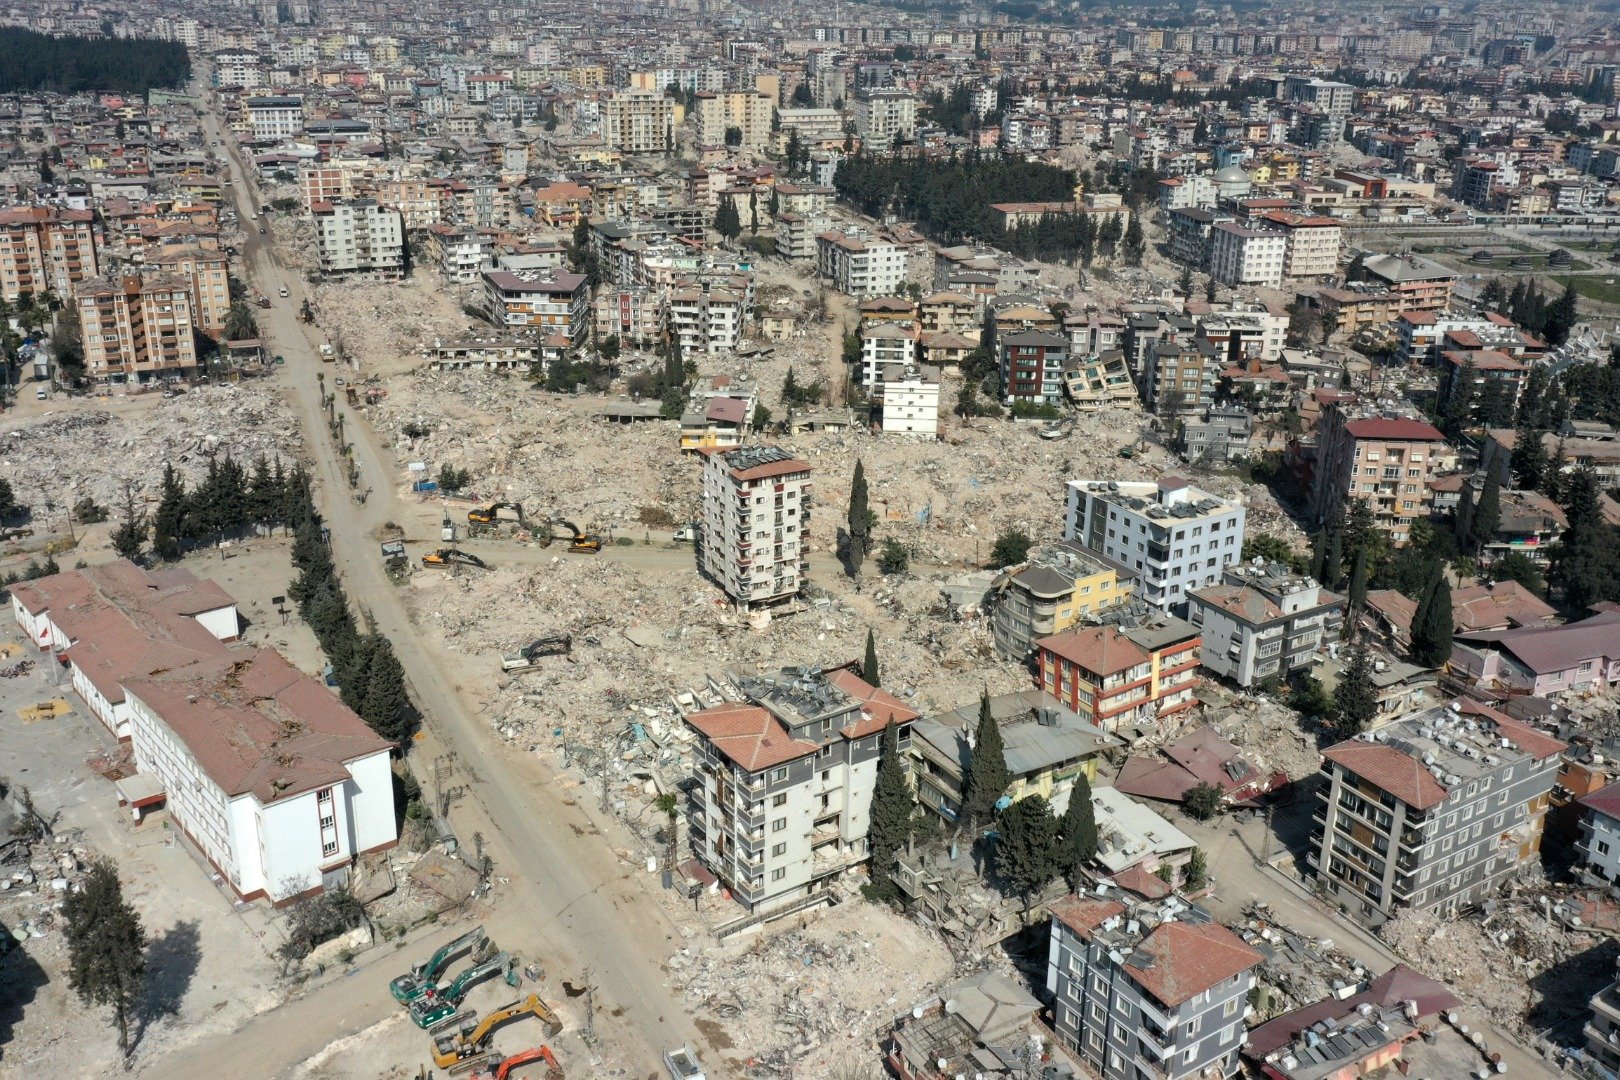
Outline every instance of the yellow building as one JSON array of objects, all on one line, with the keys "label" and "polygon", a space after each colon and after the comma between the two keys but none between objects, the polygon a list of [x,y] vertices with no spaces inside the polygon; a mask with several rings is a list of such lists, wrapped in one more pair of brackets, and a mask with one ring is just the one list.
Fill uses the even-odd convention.
[{"label": "yellow building", "polygon": [[601,65],[592,64],[577,66],[569,69],[569,81],[581,89],[594,89],[604,87],[607,83],[607,69]]},{"label": "yellow building", "polygon": [[993,583],[992,629],[998,653],[1007,660],[1026,661],[1033,653],[1037,639],[1071,628],[1081,621],[1124,603],[1131,595],[1133,580],[1128,576],[1120,579],[1114,567],[1073,545],[1061,542],[1035,552],[1027,563],[1004,571]]}]

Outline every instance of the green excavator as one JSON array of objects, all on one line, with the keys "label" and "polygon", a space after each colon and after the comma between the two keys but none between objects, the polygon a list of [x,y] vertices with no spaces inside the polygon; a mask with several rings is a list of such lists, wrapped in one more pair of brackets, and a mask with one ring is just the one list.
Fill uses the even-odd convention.
[{"label": "green excavator", "polygon": [[435,989],[415,999],[408,1006],[412,1020],[421,1028],[429,1029],[454,1016],[468,993],[475,984],[488,976],[505,972],[513,962],[511,954],[500,952],[488,960],[465,971],[442,990]]},{"label": "green excavator", "polygon": [[390,991],[397,1001],[406,1005],[435,988],[440,976],[451,959],[463,950],[479,948],[487,939],[487,934],[481,925],[443,946],[427,960],[414,964],[409,972],[394,979],[390,984]]}]

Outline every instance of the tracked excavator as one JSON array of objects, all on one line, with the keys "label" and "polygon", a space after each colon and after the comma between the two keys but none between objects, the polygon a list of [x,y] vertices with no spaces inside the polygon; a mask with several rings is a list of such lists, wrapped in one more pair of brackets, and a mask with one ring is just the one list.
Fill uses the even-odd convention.
[{"label": "tracked excavator", "polygon": [[548,1066],[544,1075],[545,1080],[562,1080],[564,1075],[553,1052],[546,1045],[521,1051],[492,1066],[487,1065],[471,1075],[468,1080],[508,1080],[513,1070],[529,1064],[543,1061]]},{"label": "tracked excavator", "polygon": [[443,946],[427,960],[413,964],[409,972],[394,979],[390,984],[390,991],[397,1001],[407,1005],[436,987],[440,976],[451,959],[464,950],[480,948],[488,938],[483,926],[479,926]]},{"label": "tracked excavator", "polygon": [[513,521],[521,524],[524,520],[522,505],[510,502],[497,502],[487,507],[470,510],[467,515],[468,524],[477,525],[493,524],[499,521]]},{"label": "tracked excavator", "polygon": [[566,537],[569,541],[568,551],[578,553],[597,553],[601,550],[602,542],[601,537],[595,534],[588,534],[581,531],[573,522],[557,519],[551,523],[552,530],[559,528],[566,530]]},{"label": "tracked excavator", "polygon": [[447,567],[454,563],[473,566],[483,569],[489,569],[489,564],[477,556],[465,551],[449,548],[443,548],[422,555],[423,566],[432,567]]},{"label": "tracked excavator", "polygon": [[458,1031],[436,1036],[433,1045],[434,1066],[456,1072],[457,1066],[486,1052],[494,1030],[512,1019],[531,1013],[543,1022],[547,1038],[555,1038],[562,1030],[561,1022],[537,995],[531,994],[524,1001],[511,1003],[493,1011],[476,1023],[468,1022]]},{"label": "tracked excavator", "polygon": [[423,1029],[431,1028],[456,1014],[461,1003],[474,985],[486,977],[506,971],[513,959],[509,953],[499,952],[488,960],[469,969],[443,989],[431,991],[408,1004],[412,1020]]}]

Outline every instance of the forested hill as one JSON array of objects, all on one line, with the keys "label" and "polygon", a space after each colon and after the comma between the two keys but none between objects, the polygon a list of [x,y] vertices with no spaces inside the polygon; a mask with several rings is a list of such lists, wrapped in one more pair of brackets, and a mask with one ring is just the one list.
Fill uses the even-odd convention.
[{"label": "forested hill", "polygon": [[184,44],[159,40],[67,36],[55,37],[15,27],[0,27],[0,92],[43,91],[66,93],[101,90],[141,94],[153,88],[179,88],[190,76],[190,60]]}]

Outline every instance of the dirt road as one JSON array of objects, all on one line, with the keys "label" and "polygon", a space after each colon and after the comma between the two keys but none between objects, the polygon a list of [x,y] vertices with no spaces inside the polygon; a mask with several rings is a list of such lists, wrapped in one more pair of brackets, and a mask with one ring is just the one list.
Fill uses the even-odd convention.
[{"label": "dirt road", "polygon": [[[483,833],[498,876],[510,876],[509,896],[487,926],[503,947],[542,958],[553,971],[574,979],[589,968],[599,1010],[613,1018],[596,1026],[605,1059],[617,1057],[644,1075],[656,1068],[662,1048],[685,1043],[702,1048],[698,1033],[667,986],[661,963],[681,943],[675,926],[653,893],[657,882],[640,867],[620,862],[592,820],[585,801],[568,797],[568,783],[501,744],[462,698],[447,659],[424,648],[381,564],[372,530],[397,516],[393,461],[375,442],[361,417],[338,404],[368,498],[362,506],[350,494],[345,461],[327,432],[315,327],[305,327],[295,317],[306,292],[302,281],[281,266],[272,247],[251,230],[243,257],[254,284],[274,298],[284,285],[292,293],[261,314],[261,333],[287,361],[282,371],[304,427],[335,559],[349,593],[394,644],[427,727],[410,751],[419,768],[455,751],[456,769],[449,782],[468,787],[450,816],[460,837]],[[346,993],[343,987],[315,992],[323,1001],[275,1011],[257,1023],[255,1037],[239,1044],[227,1039],[203,1045],[182,1061],[153,1063],[165,1076],[282,1075],[305,1058],[310,1044],[357,1032],[376,1017],[377,996],[362,984],[363,994]],[[250,192],[240,159],[233,154],[233,194],[246,223]],[[222,138],[219,118],[210,112],[205,125],[211,139]]]}]

